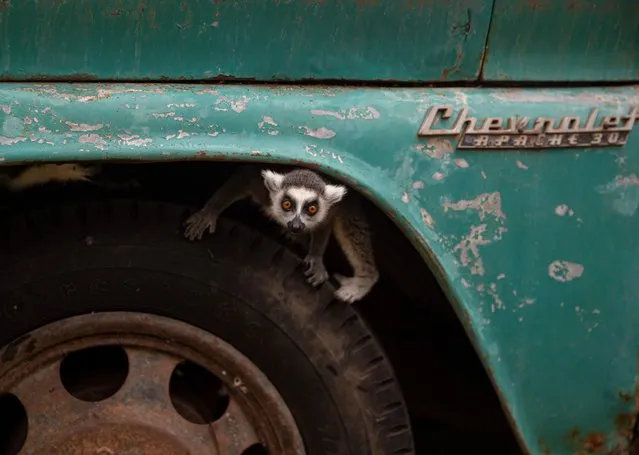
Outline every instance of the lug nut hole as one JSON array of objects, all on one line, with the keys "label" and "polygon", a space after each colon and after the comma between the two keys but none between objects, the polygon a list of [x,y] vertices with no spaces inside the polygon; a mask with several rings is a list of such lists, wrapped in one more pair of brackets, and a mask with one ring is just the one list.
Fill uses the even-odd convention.
[{"label": "lug nut hole", "polygon": [[17,455],[25,444],[27,436],[28,424],[27,412],[20,400],[14,394],[5,394],[0,396],[0,455]]},{"label": "lug nut hole", "polygon": [[99,346],[84,349],[73,352],[64,358],[60,366],[60,379],[67,392],[79,400],[90,402],[96,402],[104,400],[114,395],[123,385],[127,377],[129,369],[128,357],[124,349],[119,346]]},{"label": "lug nut hole", "polygon": [[189,361],[183,361],[177,365],[171,376],[169,387],[169,392],[172,404],[178,413],[185,419],[192,423],[201,424],[207,424],[215,421],[224,415],[229,403],[229,397],[224,388],[221,380],[200,365]]}]

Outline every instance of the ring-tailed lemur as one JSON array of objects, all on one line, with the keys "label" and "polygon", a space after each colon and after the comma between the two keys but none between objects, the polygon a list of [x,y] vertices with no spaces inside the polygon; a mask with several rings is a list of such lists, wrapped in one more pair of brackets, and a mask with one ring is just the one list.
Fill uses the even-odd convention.
[{"label": "ring-tailed lemur", "polygon": [[335,277],[341,285],[334,295],[342,301],[352,303],[364,297],[378,280],[379,275],[373,255],[370,228],[356,193],[347,193],[346,187],[328,183],[315,172],[305,169],[296,169],[284,174],[268,170],[260,170],[256,165],[242,165],[210,198],[202,209],[186,220],[185,236],[190,240],[200,239],[205,231],[215,232],[217,220],[221,213],[235,202],[245,198],[251,198],[267,216],[294,234],[310,234],[310,246],[304,261],[307,267],[306,274],[308,283],[317,287],[329,278],[323,258],[331,233],[335,236],[353,269],[355,275],[347,278],[336,273]]}]

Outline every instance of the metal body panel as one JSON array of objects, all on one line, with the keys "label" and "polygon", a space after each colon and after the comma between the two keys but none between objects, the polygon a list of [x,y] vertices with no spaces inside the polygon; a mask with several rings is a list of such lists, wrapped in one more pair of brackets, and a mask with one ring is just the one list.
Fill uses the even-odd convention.
[{"label": "metal body panel", "polygon": [[429,81],[451,81],[474,80],[478,77],[489,24],[493,0],[432,0],[398,1],[392,0],[327,2],[322,0],[273,0],[256,2],[221,0],[110,0],[103,2],[88,0],[68,1],[0,0],[0,78],[6,80],[192,80],[241,78],[261,81],[319,79]]},{"label": "metal body panel", "polygon": [[639,7],[636,0],[496,0],[489,34],[488,45],[482,76],[487,81],[639,81]]},{"label": "metal body panel", "polygon": [[530,453],[575,454],[594,449],[600,454],[624,444],[633,421],[636,392],[639,310],[637,280],[639,265],[639,126],[630,132],[626,147],[547,150],[456,150],[449,138],[416,136],[430,106],[441,104],[468,109],[469,114],[477,117],[540,116],[555,118],[572,115],[584,118],[597,106],[603,115],[624,115],[639,102],[639,86],[610,89],[525,90],[512,89],[393,89],[176,85],[0,84],[0,160],[6,163],[48,160],[162,160],[207,159],[302,163],[319,168],[361,189],[396,221],[428,261],[451,298],[495,384],[503,404]]}]

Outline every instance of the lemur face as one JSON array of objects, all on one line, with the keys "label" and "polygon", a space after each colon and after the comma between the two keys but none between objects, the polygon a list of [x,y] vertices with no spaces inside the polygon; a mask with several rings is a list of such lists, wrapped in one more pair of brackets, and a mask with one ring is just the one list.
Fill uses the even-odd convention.
[{"label": "lemur face", "polygon": [[265,169],[262,173],[264,183],[270,194],[270,205],[267,211],[274,220],[295,234],[310,232],[325,221],[331,207],[343,199],[347,191],[344,186],[326,184],[319,175],[308,170],[296,170],[286,174],[281,174]]}]

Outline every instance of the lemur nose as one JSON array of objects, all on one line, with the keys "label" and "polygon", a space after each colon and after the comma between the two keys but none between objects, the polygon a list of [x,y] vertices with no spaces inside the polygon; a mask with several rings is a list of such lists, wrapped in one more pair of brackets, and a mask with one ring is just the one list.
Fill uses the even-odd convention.
[{"label": "lemur nose", "polygon": [[294,220],[290,222],[289,221],[288,226],[289,230],[294,233],[301,233],[304,227],[304,224],[298,221]]}]

